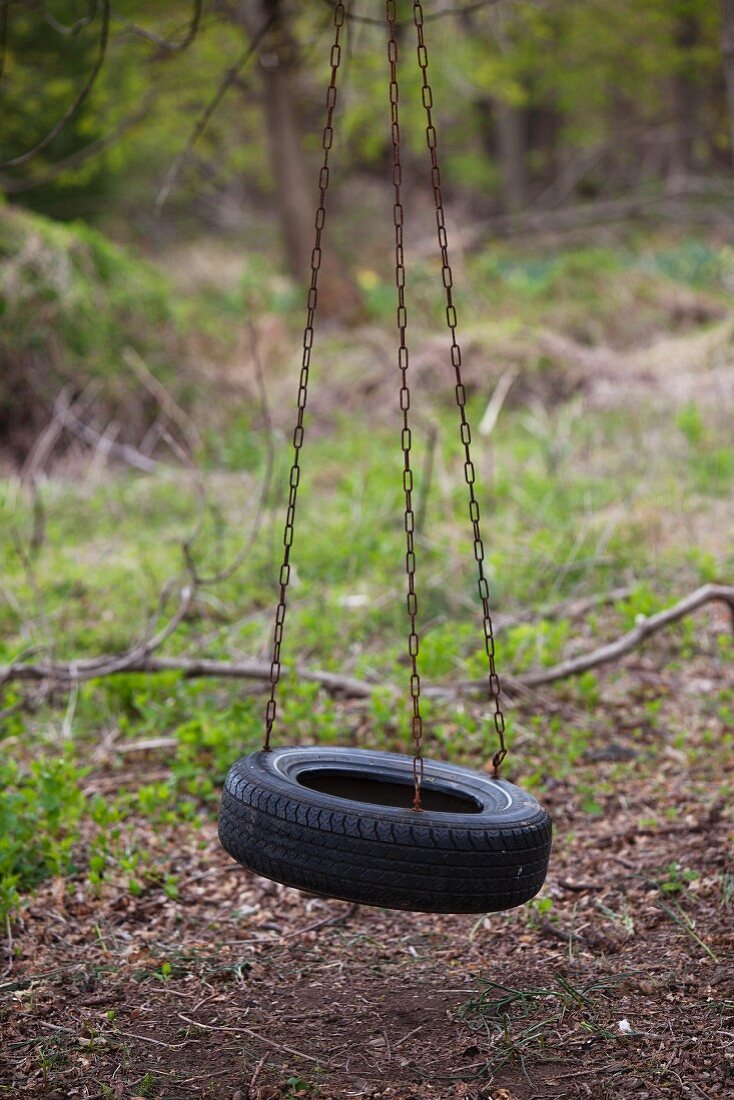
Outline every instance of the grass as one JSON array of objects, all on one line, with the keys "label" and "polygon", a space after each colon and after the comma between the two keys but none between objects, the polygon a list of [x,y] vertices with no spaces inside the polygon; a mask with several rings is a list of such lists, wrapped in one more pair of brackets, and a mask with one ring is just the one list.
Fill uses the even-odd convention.
[{"label": "grass", "polygon": [[526,1057],[543,1051],[550,1043],[551,1036],[565,1023],[567,1032],[562,1045],[567,1050],[576,1043],[588,1043],[590,1035],[609,1041],[620,1037],[612,1030],[610,996],[623,977],[599,979],[577,988],[563,975],[559,973],[554,976],[553,985],[546,987],[513,988],[498,982],[482,979],[480,993],[469,1000],[460,1010],[459,1015],[474,1031],[488,1033],[492,1053],[483,1071],[491,1081],[508,1062],[518,1060],[524,1073]]},{"label": "grass", "polygon": [[[523,672],[609,639],[701,582],[732,575],[732,540],[705,519],[734,485],[734,460],[727,418],[708,400],[673,410],[655,392],[629,409],[587,412],[578,398],[545,408],[531,403],[505,409],[491,439],[475,441],[493,607],[520,620],[503,627],[498,642],[500,671]],[[264,701],[239,685],[166,676],[114,676],[4,718],[0,738],[13,761],[0,763],[0,917],[4,920],[43,877],[82,874],[96,887],[113,880],[134,897],[151,888],[175,894],[176,882],[155,852],[139,848],[133,826],[140,816],[161,830],[179,823],[189,828],[215,814],[218,785],[232,759],[259,743]],[[388,413],[375,404],[358,419],[333,410],[324,421],[317,408],[304,455],[279,729],[282,738],[407,749],[407,708],[401,711],[389,686],[407,682],[399,434]],[[0,663],[34,651],[66,660],[124,649],[158,613],[160,591],[183,579],[182,543],[197,523],[199,500],[195,478],[173,465],[148,478],[122,471],[97,479],[47,480],[39,486],[46,536],[36,554],[27,553],[33,508],[13,476],[0,483]],[[469,325],[482,325],[480,302],[491,299],[498,325],[556,324],[584,314],[607,340],[628,303],[621,288],[632,272],[647,284],[648,323],[677,278],[717,300],[732,265],[727,250],[698,252],[685,241],[666,250],[656,245],[570,252],[554,258],[514,256],[499,250],[474,262],[476,282],[466,301]],[[455,414],[433,400],[430,413],[438,427],[437,467],[418,544],[422,674],[430,683],[480,677],[485,670]],[[204,589],[165,652],[265,659],[269,653],[289,454],[287,439],[276,435],[275,486],[261,531],[243,568],[225,582]],[[604,684],[591,673],[558,689],[562,714],[509,714],[510,773],[542,792],[550,780],[573,775],[584,811],[597,816],[614,792],[614,769],[604,785],[586,757],[606,731]],[[234,557],[248,529],[267,450],[252,413],[244,409],[219,434],[206,436],[202,460],[208,504],[194,554],[201,571],[214,572]],[[428,751],[481,766],[494,749],[481,703],[425,700]],[[385,685],[364,708],[347,708],[288,672],[296,658],[313,666],[346,672]],[[659,663],[700,658],[732,664],[731,640],[692,620],[672,629],[656,653]],[[643,694],[633,702],[641,748],[654,768],[656,722],[688,752],[685,716]],[[624,584],[625,597],[591,612],[583,623],[554,608],[568,598],[600,594]],[[171,739],[155,756],[154,779],[121,748],[150,737]],[[124,336],[92,330],[71,363],[81,370],[87,351],[103,343],[112,355]],[[167,296],[152,275],[150,306],[143,293],[142,308],[167,323]],[[725,730],[732,699],[706,700],[709,721]],[[84,795],[100,772],[117,781],[113,794]],[[423,469],[426,439],[420,424],[415,433],[415,469]],[[106,254],[90,239],[79,263],[101,262]],[[322,355],[328,365],[344,338],[326,335]],[[0,688],[0,708],[20,700],[16,684]],[[474,425],[481,417],[486,396],[477,391],[469,407]],[[135,325],[133,305],[120,298],[116,324],[126,313]],[[64,335],[63,324],[55,302],[49,325]],[[433,312],[429,295],[417,311]],[[240,287],[245,303],[255,284]]]}]

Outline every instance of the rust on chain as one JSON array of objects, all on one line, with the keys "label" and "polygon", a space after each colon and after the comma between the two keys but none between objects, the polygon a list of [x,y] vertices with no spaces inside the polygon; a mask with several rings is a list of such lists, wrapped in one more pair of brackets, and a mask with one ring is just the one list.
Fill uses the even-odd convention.
[{"label": "rust on chain", "polygon": [[476,475],[471,456],[471,431],[466,412],[466,393],[462,378],[462,354],[457,335],[457,313],[453,298],[453,275],[449,260],[448,242],[437,148],[437,134],[433,119],[433,95],[428,76],[429,58],[424,36],[424,15],[421,0],[413,0],[413,14],[417,37],[417,57],[422,76],[422,101],[426,117],[426,138],[431,164],[431,177],[436,213],[437,233],[442,265],[442,280],[445,291],[446,317],[451,339],[450,355],[455,377],[455,391],[460,423],[460,438],[464,451],[464,472],[469,494],[469,513],[473,534],[474,554],[478,569],[478,590],[482,605],[485,646],[489,664],[488,681],[489,695],[494,707],[494,723],[499,745],[492,758],[494,778],[498,778],[500,766],[507,755],[505,736],[505,720],[501,705],[501,689],[495,663],[495,641],[489,605],[489,589],[484,566],[485,554],[480,524],[480,511],[475,489]]},{"label": "rust on chain", "polygon": [[424,767],[422,753],[423,726],[420,707],[421,684],[418,669],[419,638],[416,623],[417,615],[415,533],[415,518],[413,506],[413,492],[414,484],[411,463],[412,434],[409,424],[410,392],[408,382],[409,353],[406,340],[407,314],[405,303],[404,211],[401,199],[402,173],[400,141],[398,65],[399,50],[396,35],[396,0],[386,0],[386,18],[388,26],[388,57],[390,72],[389,92],[392,148],[393,157],[392,176],[394,191],[393,219],[395,239],[395,277],[397,293],[398,365],[401,377],[399,403],[403,421],[401,436],[403,459],[404,519],[406,538],[407,608],[409,621],[408,650],[411,665],[410,692],[412,703],[411,732],[414,745],[413,773],[414,787],[413,810],[421,811],[421,785]]},{"label": "rust on chain", "polygon": [[280,591],[275,619],[270,677],[270,692],[265,713],[265,732],[263,751],[269,751],[271,734],[277,712],[276,693],[281,671],[281,650],[287,603],[287,593],[291,570],[290,558],[293,543],[295,514],[301,471],[300,459],[304,436],[304,421],[314,333],[314,323],[318,297],[318,280],[322,257],[321,241],[326,219],[326,197],[330,178],[329,156],[333,141],[333,121],[337,98],[337,76],[341,60],[342,49],[340,39],[345,19],[345,5],[338,1],[334,6],[333,21],[335,35],[330,55],[331,75],[326,97],[326,118],[322,136],[323,159],[318,181],[319,197],[315,218],[315,239],[311,257],[311,277],[307,300],[307,314],[303,337],[303,348],[297,400],[297,421],[293,437],[293,458],[289,479],[289,492],[283,539],[284,551],[279,577]]}]

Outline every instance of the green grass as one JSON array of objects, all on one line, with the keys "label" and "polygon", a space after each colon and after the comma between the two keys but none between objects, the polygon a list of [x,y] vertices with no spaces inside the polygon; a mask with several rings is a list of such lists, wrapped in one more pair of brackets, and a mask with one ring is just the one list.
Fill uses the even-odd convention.
[{"label": "green grass", "polygon": [[[477,439],[475,448],[493,607],[522,619],[500,631],[497,644],[500,673],[547,666],[628,629],[701,582],[732,576],[734,540],[706,518],[734,485],[728,422],[704,402],[673,412],[655,394],[625,410],[586,412],[576,399],[544,410],[532,405],[505,408],[490,441]],[[3,719],[0,740],[9,762],[0,763],[0,919],[17,907],[21,896],[48,875],[84,874],[96,887],[111,879],[132,893],[177,890],[169,868],[134,833],[140,819],[159,830],[213,818],[219,783],[233,758],[259,744],[264,700],[234,682],[186,681],[177,674],[102,679]],[[288,741],[352,743],[408,750],[404,542],[399,435],[382,408],[372,407],[359,417],[337,413],[307,436],[293,560],[295,571],[287,621],[278,737]],[[125,649],[156,618],[164,620],[184,579],[182,544],[198,522],[200,505],[195,478],[173,466],[150,478],[118,471],[98,480],[48,480],[39,485],[46,535],[37,552],[29,552],[32,505],[13,477],[0,483],[0,664],[33,654],[67,660]],[[467,294],[469,321],[479,323],[481,291],[501,326],[585,316],[609,336],[612,332],[611,299],[630,273],[654,271],[654,286],[682,277],[716,295],[728,257],[701,259],[684,243],[666,251],[650,241],[645,248],[570,252],[555,258],[510,256],[501,250],[475,261],[477,284]],[[439,459],[417,548],[422,675],[427,683],[447,683],[486,674],[455,413],[434,398],[431,411],[439,429]],[[232,578],[203,590],[164,652],[221,658],[268,658],[280,555],[290,444],[278,434],[274,490],[251,555]],[[552,773],[555,783],[574,777],[579,804],[591,815],[601,813],[622,765],[611,765],[603,783],[585,761],[606,723],[601,678],[591,673],[556,690],[570,717],[511,711],[509,775],[541,791]],[[215,572],[233,558],[249,530],[267,449],[249,410],[241,410],[224,431],[206,437],[202,460],[208,500],[194,554],[201,572]],[[427,752],[481,766],[495,747],[481,702],[425,700]],[[346,707],[291,673],[294,661],[370,679],[383,686],[364,707]],[[632,704],[640,724],[641,751],[655,753],[645,739],[651,729],[706,766],[704,748],[689,746],[686,718],[642,694]],[[691,619],[667,634],[670,661],[704,657],[731,664],[734,654],[728,634],[712,639]],[[92,752],[110,732],[119,743],[167,736],[172,742],[154,757],[165,776],[151,781],[112,748],[106,764],[94,765]],[[589,612],[585,624],[550,609],[563,600],[606,592],[624,584],[627,597]],[[116,792],[101,798],[81,794],[96,768],[119,780]],[[732,699],[705,699],[705,721],[727,722]],[[345,337],[325,335],[321,353],[325,375],[345,344]],[[415,469],[422,470],[426,431],[415,427]],[[0,709],[20,701],[19,686],[0,688]],[[487,394],[476,394],[469,408],[474,425],[482,415]],[[91,349],[106,341],[100,331],[84,337]],[[161,609],[160,592],[168,584],[172,594]]]}]

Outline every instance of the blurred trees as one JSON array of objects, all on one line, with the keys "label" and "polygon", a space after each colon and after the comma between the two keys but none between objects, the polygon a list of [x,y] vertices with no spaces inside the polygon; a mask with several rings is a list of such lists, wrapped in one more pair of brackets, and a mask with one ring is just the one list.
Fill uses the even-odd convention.
[{"label": "blurred trees", "polygon": [[721,8],[722,26],[722,52],[724,60],[724,70],[729,112],[730,136],[730,149],[733,167],[734,165],[734,0],[722,0]]},{"label": "blurred trees", "polygon": [[[503,0],[480,7],[456,0],[450,14],[426,26],[446,177],[453,191],[482,214],[568,205],[579,199],[613,198],[640,187],[664,190],[683,177],[714,179],[731,173],[734,133],[734,0],[621,0],[613,5],[604,0]],[[0,170],[0,185],[9,197],[62,217],[80,215],[104,221],[111,207],[140,227],[150,225],[157,195],[170,164],[184,148],[195,122],[263,19],[274,20],[252,63],[243,66],[179,170],[167,204],[197,222],[227,228],[228,212],[276,205],[290,269],[303,271],[310,237],[330,34],[330,4],[323,0],[210,0],[197,35],[185,53],[170,53],[156,39],[180,39],[191,19],[192,5],[184,0],[120,0],[112,11],[109,47],[102,72],[83,108],[53,143],[29,163]],[[80,0],[47,0],[46,5],[10,0],[0,153],[4,162],[31,147],[63,113],[95,63],[104,5]],[[347,33],[334,158],[344,176],[387,172],[389,144],[383,4],[353,0]],[[402,119],[408,173],[427,178],[410,0],[402,0]],[[440,12],[441,0],[425,0],[426,16]]]}]

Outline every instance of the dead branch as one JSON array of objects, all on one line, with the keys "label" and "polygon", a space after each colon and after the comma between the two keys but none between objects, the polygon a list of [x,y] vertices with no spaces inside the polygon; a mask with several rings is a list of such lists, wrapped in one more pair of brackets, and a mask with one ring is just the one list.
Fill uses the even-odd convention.
[{"label": "dead branch", "polygon": [[637,647],[648,638],[684,618],[701,607],[712,602],[724,602],[729,608],[734,632],[734,586],[709,584],[702,586],[670,608],[644,619],[620,638],[585,655],[562,662],[547,669],[528,674],[520,678],[526,687],[537,687],[576,675],[619,659]]},{"label": "dead branch", "polygon": [[178,426],[185,440],[191,455],[195,455],[203,446],[201,437],[188,414],[178,405],[165,385],[155,376],[139,353],[132,346],[123,350],[122,357],[127,366],[132,370],[138,380],[156,401],[163,415]]},{"label": "dead branch", "polygon": [[41,173],[24,178],[12,179],[8,176],[0,176],[0,185],[4,192],[11,194],[21,194],[40,186],[44,186],[71,170],[75,169],[101,153],[149,118],[154,99],[150,94],[142,100],[141,105],[123,119],[110,131],[48,167]]},{"label": "dead branch", "polygon": [[[666,194],[654,194],[642,187],[619,199],[599,199],[551,209],[528,209],[517,213],[496,215],[454,234],[454,240],[467,250],[477,249],[488,239],[519,237],[541,233],[583,233],[607,224],[614,224],[636,218],[655,218],[659,220],[694,220],[705,223],[722,223],[728,215],[728,205],[731,201],[731,186],[729,181],[701,181],[694,177],[682,177]],[[431,255],[435,249],[435,238],[427,238],[416,243],[415,252],[421,256]],[[718,205],[699,201],[708,194],[711,199],[719,200]]]},{"label": "dead branch", "polygon": [[[204,678],[240,679],[269,682],[270,666],[267,662],[155,657],[153,653],[171,636],[189,609],[194,595],[194,586],[187,585],[182,589],[178,608],[166,625],[156,634],[140,642],[125,653],[67,662],[28,662],[19,660],[0,668],[0,686],[13,681],[35,682],[70,687],[75,684],[116,674],[180,672],[185,679]],[[571,677],[621,658],[650,637],[711,602],[723,602],[730,608],[734,630],[734,586],[708,584],[699,588],[672,607],[647,618],[616,640],[585,655],[518,677],[504,676],[503,682],[509,690],[531,689]],[[379,685],[347,676],[297,665],[294,672],[299,679],[318,684],[332,694],[350,698],[370,698],[379,687],[397,690],[395,686],[383,683]],[[426,696],[449,698],[459,695],[486,693],[486,681],[469,681],[446,686],[427,686]]]},{"label": "dead branch", "polygon": [[207,127],[220,102],[228,90],[235,85],[244,67],[253,56],[275,22],[278,13],[273,13],[264,24],[253,36],[250,42],[231,68],[226,71],[212,97],[197,120],[182,149],[170,165],[156,199],[154,208],[158,218],[175,184],[181,169],[187,161],[193,148]]},{"label": "dead branch", "polygon": [[[134,654],[67,662],[16,663],[0,668],[0,685],[14,681],[39,682],[52,682],[61,686],[66,686],[121,673],[149,673],[180,672],[185,679],[204,678],[240,679],[270,682],[270,663],[251,661],[233,662],[205,659],[152,657],[139,652]],[[353,698],[366,698],[372,695],[377,686],[348,676],[297,666],[294,672],[301,680],[318,683],[328,692]]]},{"label": "dead branch", "polygon": [[134,468],[146,473],[153,473],[159,469],[159,463],[140,452],[129,444],[120,444],[109,438],[106,433],[101,433],[77,417],[73,410],[67,403],[56,401],[54,408],[54,417],[59,419],[62,426],[91,446],[103,450],[105,454],[119,459]]},{"label": "dead branch", "polygon": [[[732,618],[732,628],[734,632],[734,586],[707,584],[697,589],[672,607],[642,620],[634,628],[615,640],[584,655],[561,662],[548,668],[525,674],[512,681],[513,686],[528,688],[540,687],[560,680],[579,675],[591,669],[616,661],[637,647],[648,638],[685,617],[710,602],[723,602],[729,607]],[[486,691],[486,685],[483,680],[461,684],[463,690]]]}]

